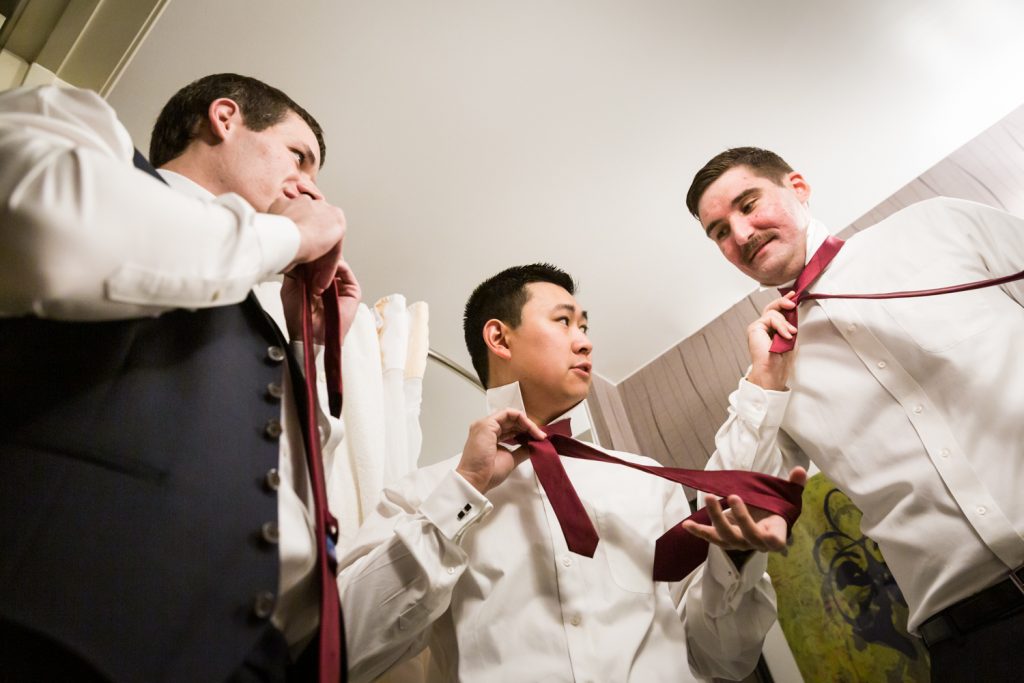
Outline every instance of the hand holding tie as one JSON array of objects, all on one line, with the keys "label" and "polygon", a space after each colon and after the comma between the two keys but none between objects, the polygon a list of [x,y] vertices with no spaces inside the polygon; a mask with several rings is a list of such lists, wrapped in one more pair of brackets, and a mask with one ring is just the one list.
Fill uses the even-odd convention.
[{"label": "hand holding tie", "polygon": [[514,440],[520,433],[526,433],[537,439],[545,439],[545,433],[520,410],[506,409],[479,420],[471,424],[461,458],[456,471],[480,492],[484,494],[504,481],[515,468],[530,455],[524,447],[511,452],[500,443]]},{"label": "hand holding tie", "polygon": [[[711,521],[711,525],[704,525],[691,520],[684,521],[683,526],[688,532],[708,542],[719,546],[728,551],[745,551],[776,552],[785,548],[788,535],[788,524],[785,518],[768,510],[752,506],[748,507],[739,495],[729,495],[726,500],[730,507],[725,511],[716,496],[709,496],[706,500],[706,508]],[[807,478],[806,470],[798,466],[790,472],[788,482],[804,487]]]}]

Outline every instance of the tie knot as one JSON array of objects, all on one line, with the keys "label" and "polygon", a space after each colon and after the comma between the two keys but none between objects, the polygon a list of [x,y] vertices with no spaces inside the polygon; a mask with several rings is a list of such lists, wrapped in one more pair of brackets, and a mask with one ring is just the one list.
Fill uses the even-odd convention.
[{"label": "tie knot", "polygon": [[567,437],[571,437],[572,435],[571,422],[569,417],[561,420],[551,423],[543,427],[542,430],[549,435],[556,434]]},{"label": "tie knot", "polygon": [[[556,435],[571,438],[572,434],[570,421],[569,417],[564,419],[554,422],[547,425],[542,428],[549,440],[551,436]],[[514,438],[514,443],[524,446],[531,442],[540,441],[527,432],[522,432]],[[504,443],[511,444],[513,441],[505,441]]]}]

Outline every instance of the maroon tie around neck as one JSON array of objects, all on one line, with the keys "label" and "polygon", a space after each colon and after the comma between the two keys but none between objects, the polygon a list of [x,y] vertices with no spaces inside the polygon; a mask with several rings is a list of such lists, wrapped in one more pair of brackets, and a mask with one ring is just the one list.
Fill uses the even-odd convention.
[{"label": "maroon tie around neck", "polygon": [[[336,581],[338,524],[328,507],[322,456],[317,419],[317,397],[311,302],[305,280],[299,277],[302,311],[305,412],[304,435],[314,501],[315,530],[317,542],[317,571],[321,590],[318,665],[319,683],[336,683],[347,680],[346,653],[339,594]],[[342,388],[341,383],[341,363],[340,302],[337,281],[333,282],[322,295],[325,315],[325,372],[327,376],[330,410],[335,417],[340,416]]]},{"label": "maroon tie around neck", "polygon": [[[778,291],[783,295],[796,290],[796,304],[809,300],[832,299],[872,299],[870,300],[920,297],[954,293],[995,286],[1024,279],[1024,271],[1009,275],[939,288],[863,294],[842,294],[812,293],[807,290],[814,283],[844,245],[844,240],[829,235],[812,257],[798,277],[792,288],[782,288]],[[795,338],[787,340],[777,334],[773,339],[770,351],[774,353],[782,353],[792,350],[795,344]],[[797,308],[782,312],[789,323],[795,326],[797,322]]]},{"label": "maroon tie around neck", "polygon": [[[825,241],[817,250],[796,279],[793,287],[779,289],[780,293],[784,295],[792,291],[796,292],[796,303],[800,303],[805,292],[818,278],[840,250],[844,244],[843,240],[829,235]],[[776,334],[771,343],[770,351],[774,353],[783,353],[791,350],[795,345],[795,339],[786,339]],[[797,307],[790,310],[783,311],[783,315],[790,324],[796,326],[798,320]]]},{"label": "maroon tie around neck", "polygon": [[[598,541],[598,535],[563,467],[558,455],[626,466],[719,496],[739,495],[747,505],[758,507],[783,516],[790,528],[800,514],[803,487],[775,477],[744,471],[706,471],[643,465],[622,460],[571,438],[570,421],[566,419],[544,426],[547,439],[537,440],[525,433],[518,436],[516,441],[529,449],[531,463],[557,517],[570,551],[593,558]],[[653,581],[677,581],[684,578],[705,560],[708,550],[707,542],[685,531],[681,525],[682,519],[657,540],[655,549]],[[686,518],[705,525],[710,524],[709,514],[703,509]]]}]

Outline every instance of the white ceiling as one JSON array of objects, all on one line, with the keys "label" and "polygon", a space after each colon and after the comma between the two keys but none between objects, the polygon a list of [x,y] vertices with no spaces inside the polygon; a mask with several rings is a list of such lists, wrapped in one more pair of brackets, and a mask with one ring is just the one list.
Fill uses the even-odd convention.
[{"label": "white ceiling", "polygon": [[1016,0],[924,0],[837,2],[806,0],[687,2],[679,0],[358,1],[172,0],[109,98],[142,148],[147,148],[149,128],[163,102],[179,85],[212,72],[237,70],[283,88],[318,118],[327,131],[328,155],[320,184],[330,200],[346,209],[350,230],[345,247],[370,301],[394,291],[431,304],[431,346],[469,367],[461,336],[461,308],[476,283],[507,265],[543,260],[559,264],[578,277],[582,304],[590,310],[598,372],[616,383],[704,325],[753,289],[753,284],[727,265],[686,212],[682,199],[695,169],[724,147],[749,144],[774,148],[811,180],[815,213],[837,230],[1024,101],[1024,5]]}]

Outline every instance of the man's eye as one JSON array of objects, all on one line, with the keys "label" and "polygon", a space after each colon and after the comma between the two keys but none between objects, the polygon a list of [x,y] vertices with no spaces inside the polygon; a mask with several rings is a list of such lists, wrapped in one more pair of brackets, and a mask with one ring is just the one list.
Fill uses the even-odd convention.
[{"label": "man's eye", "polygon": [[742,205],[741,209],[744,214],[749,214],[753,210],[755,206],[755,202],[749,202]]},{"label": "man's eye", "polygon": [[584,334],[588,334],[589,332],[589,326],[587,325],[581,325],[580,328],[583,332]]},{"label": "man's eye", "polygon": [[300,165],[304,163],[306,158],[305,154],[299,150],[292,150],[292,151]]},{"label": "man's eye", "polygon": [[566,326],[568,326],[570,321],[568,317],[562,317],[556,318],[556,321]]}]

